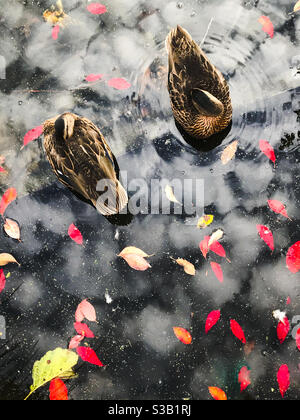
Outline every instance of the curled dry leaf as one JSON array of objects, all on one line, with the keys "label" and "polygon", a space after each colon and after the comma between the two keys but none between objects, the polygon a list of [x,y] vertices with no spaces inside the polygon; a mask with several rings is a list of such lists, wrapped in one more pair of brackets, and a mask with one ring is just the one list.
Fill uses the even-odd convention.
[{"label": "curled dry leaf", "polygon": [[20,265],[12,255],[7,253],[1,253],[0,256],[0,266],[4,266],[10,263],[15,263],[19,265],[20,267]]},{"label": "curled dry leaf", "polygon": [[221,160],[224,166],[225,165],[229,162],[229,161],[233,159],[233,158],[236,154],[239,141],[235,141],[226,147],[221,156]]},{"label": "curled dry leaf", "polygon": [[179,202],[176,197],[175,197],[173,188],[169,185],[168,184],[165,188],[165,192],[166,196],[167,197],[169,201],[182,205],[183,204]]},{"label": "curled dry leaf", "polygon": [[191,263],[188,261],[184,259],[180,259],[174,260],[178,263],[177,264],[183,267],[184,267],[185,274],[186,273],[193,276],[196,274],[195,266]]},{"label": "curled dry leaf", "polygon": [[12,219],[6,218],[5,220],[4,229],[7,235],[12,238],[17,240],[20,241],[20,229],[18,223]]}]

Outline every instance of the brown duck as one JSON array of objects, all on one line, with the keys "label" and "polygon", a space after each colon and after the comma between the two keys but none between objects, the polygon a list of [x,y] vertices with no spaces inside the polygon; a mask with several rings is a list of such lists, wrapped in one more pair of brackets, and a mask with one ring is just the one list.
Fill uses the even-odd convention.
[{"label": "brown duck", "polygon": [[169,67],[168,86],[174,118],[184,131],[196,139],[205,139],[224,130],[231,123],[232,117],[232,108],[230,96],[229,87],[223,76],[209,60],[201,49],[193,40],[189,33],[184,29],[179,26],[171,31],[166,40],[166,45],[169,56]]},{"label": "brown duck", "polygon": [[[116,159],[100,131],[91,121],[71,113],[64,113],[63,115],[47,120],[44,124],[44,144],[47,156],[53,170],[60,182],[85,201],[90,202],[102,215],[109,216],[117,214],[128,204],[128,197],[126,191],[118,180],[119,170]],[[97,190],[98,181],[104,181],[106,189]],[[100,199],[101,191],[105,193],[106,199]]]}]

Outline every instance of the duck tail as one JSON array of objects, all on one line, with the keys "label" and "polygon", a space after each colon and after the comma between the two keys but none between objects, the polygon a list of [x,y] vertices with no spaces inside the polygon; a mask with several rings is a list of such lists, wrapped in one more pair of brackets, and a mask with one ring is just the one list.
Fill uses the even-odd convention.
[{"label": "duck tail", "polygon": [[170,58],[171,56],[176,63],[177,59],[183,59],[188,56],[190,56],[194,49],[196,45],[193,40],[190,34],[183,28],[178,24],[177,27],[171,30],[169,34],[166,39],[166,47]]},{"label": "duck tail", "polygon": [[98,197],[97,201],[93,203],[98,211],[105,216],[110,216],[118,214],[125,208],[128,203],[128,196],[126,191],[122,185],[118,180],[101,180],[101,187],[98,183],[97,191],[102,191],[103,193]]}]

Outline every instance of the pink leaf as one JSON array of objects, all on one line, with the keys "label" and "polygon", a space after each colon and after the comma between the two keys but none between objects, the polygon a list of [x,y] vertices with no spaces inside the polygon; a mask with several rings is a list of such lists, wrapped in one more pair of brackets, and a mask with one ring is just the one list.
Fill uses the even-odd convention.
[{"label": "pink leaf", "polygon": [[78,355],[80,356],[82,360],[101,367],[104,366],[102,362],[99,359],[93,349],[92,349],[88,347],[78,347],[76,350]]},{"label": "pink leaf", "polygon": [[290,329],[290,325],[289,321],[287,317],[286,316],[283,320],[283,323],[281,320],[278,324],[277,329],[277,336],[281,344],[284,342],[288,334]]},{"label": "pink leaf", "polygon": [[274,240],[273,235],[269,228],[265,226],[261,225],[257,225],[257,229],[259,234],[261,238],[269,247],[273,252],[275,248],[274,245]]},{"label": "pink leaf", "polygon": [[89,328],[86,324],[78,322],[76,322],[75,324],[74,322],[74,327],[77,333],[85,337],[90,338],[94,338],[95,336],[94,334]]},{"label": "pink leaf", "polygon": [[91,74],[89,75],[84,79],[88,82],[94,82],[99,80],[102,79],[104,75],[102,74]]},{"label": "pink leaf", "polygon": [[231,330],[234,335],[244,344],[246,344],[246,339],[243,330],[239,324],[235,320],[231,320],[230,323]]},{"label": "pink leaf", "polygon": [[52,30],[52,36],[53,40],[57,40],[58,38],[58,34],[59,36],[60,29],[59,25],[56,25]]},{"label": "pink leaf", "polygon": [[258,20],[262,25],[263,27],[263,31],[266,32],[272,39],[274,36],[274,27],[272,22],[269,17],[265,16],[261,16]]},{"label": "pink leaf", "polygon": [[75,336],[70,340],[69,347],[67,348],[71,349],[75,349],[79,346],[80,342],[84,339],[84,336],[82,335],[77,335]]},{"label": "pink leaf", "polygon": [[75,313],[75,318],[76,322],[82,322],[85,318],[90,321],[92,322],[96,322],[96,313],[94,307],[86,299],[82,301],[78,306]]},{"label": "pink leaf", "polygon": [[205,331],[206,334],[211,330],[214,325],[219,321],[221,313],[220,310],[215,310],[217,311],[212,311],[208,316],[206,320]]},{"label": "pink leaf", "polygon": [[287,266],[290,271],[295,274],[296,273],[300,270],[300,241],[299,241],[289,248],[286,259]]},{"label": "pink leaf", "polygon": [[264,140],[260,140],[260,148],[263,153],[274,163],[274,167],[275,166],[276,160],[275,152],[272,146],[270,145],[268,141]]},{"label": "pink leaf", "polygon": [[277,374],[277,378],[280,392],[283,398],[285,394],[289,388],[290,384],[290,376],[289,369],[287,365],[282,365],[279,369]]},{"label": "pink leaf", "polygon": [[108,84],[109,86],[114,88],[118,90],[125,90],[131,87],[131,84],[124,79],[122,78],[114,78],[110,80],[109,79]]},{"label": "pink leaf", "polygon": [[43,133],[43,125],[42,125],[34,128],[25,134],[23,142],[23,147],[24,147],[32,141],[36,139],[42,135]]},{"label": "pink leaf", "polygon": [[268,200],[268,204],[271,210],[275,212],[276,213],[280,214],[285,217],[291,220],[288,215],[285,207],[282,202],[281,202],[277,200]]},{"label": "pink leaf", "polygon": [[83,238],[81,233],[77,227],[73,224],[72,223],[69,227],[68,232],[69,235],[72,240],[78,244],[81,245],[83,244]]},{"label": "pink leaf", "polygon": [[250,377],[250,373],[251,371],[245,366],[241,368],[241,369],[238,376],[238,381],[240,384],[240,389],[242,393],[251,383]]},{"label": "pink leaf", "polygon": [[215,262],[211,262],[210,264],[213,271],[217,278],[220,282],[221,283],[223,283],[224,280],[223,273],[221,266],[217,263]]},{"label": "pink leaf", "polygon": [[4,290],[6,282],[6,279],[3,269],[0,269],[0,293]]},{"label": "pink leaf", "polygon": [[133,254],[127,254],[122,256],[122,258],[126,261],[129,266],[135,270],[140,271],[145,271],[152,267],[151,266],[145,258],[139,255]]},{"label": "pink leaf", "polygon": [[103,14],[107,12],[107,7],[99,3],[92,3],[87,6],[87,10],[91,13],[95,15],[99,15]]}]

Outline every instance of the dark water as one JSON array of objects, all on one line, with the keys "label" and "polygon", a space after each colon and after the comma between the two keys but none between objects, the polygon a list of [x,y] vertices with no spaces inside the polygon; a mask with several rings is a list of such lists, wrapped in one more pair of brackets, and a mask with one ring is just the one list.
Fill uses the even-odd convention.
[{"label": "dark water", "polygon": [[[74,333],[73,323],[76,306],[86,297],[95,306],[99,323],[90,325],[98,338],[86,340],[107,367],[101,369],[82,362],[77,367],[78,377],[67,382],[70,399],[209,399],[208,386],[222,387],[230,399],[281,399],[276,377],[279,366],[288,363],[292,383],[285,397],[297,400],[300,396],[299,353],[291,333],[282,345],[276,337],[277,321],[272,317],[273,310],[285,311],[290,321],[299,314],[300,277],[286,269],[285,257],[288,248],[300,239],[299,221],[300,95],[299,56],[300,16],[290,14],[293,6],[290,1],[191,0],[181,2],[128,0],[110,0],[107,14],[96,17],[85,11],[86,2],[63,1],[64,7],[72,22],[61,30],[57,42],[51,38],[51,26],[43,21],[42,15],[52,1],[1,1],[1,52],[6,62],[6,80],[0,80],[1,111],[0,154],[5,156],[8,175],[0,175],[2,193],[9,187],[16,187],[19,199],[7,208],[6,216],[19,221],[23,241],[19,244],[2,233],[0,251],[12,253],[22,265],[4,267],[5,274],[11,272],[0,298],[0,313],[6,320],[6,340],[0,340],[0,399],[24,399],[30,390],[32,364],[50,350],[67,346]],[[149,184],[151,179],[200,179],[204,181],[204,212],[215,216],[214,225],[202,231],[195,228],[196,221],[187,216],[139,214],[127,227],[112,224],[74,196],[56,181],[45,158],[41,139],[20,150],[24,134],[47,119],[67,110],[89,118],[100,127],[116,155],[121,170],[127,172],[128,181],[141,177]],[[173,120],[165,83],[167,58],[163,42],[170,29],[178,23],[187,29],[200,44],[210,24],[203,48],[229,81],[234,109],[232,128],[222,144],[206,152],[200,151],[185,142]],[[224,284],[219,283],[198,249],[199,242],[218,228],[225,231],[223,243],[232,264],[220,259],[224,273]],[[156,255],[150,259],[152,268],[143,273],[132,270],[116,255],[129,244]],[[105,73],[105,79],[124,77],[133,86],[125,91],[113,90],[105,81],[90,85],[83,80],[90,73]],[[233,318],[243,327],[248,343],[255,343],[252,352],[246,355],[244,347],[231,333],[229,323]],[[273,231],[276,249],[273,255],[257,235],[256,224],[266,224]],[[233,140],[240,141],[236,158],[225,167],[220,160],[222,150]],[[259,150],[259,139],[267,139],[275,149],[277,158],[276,169]],[[291,221],[273,213],[267,207],[267,199],[278,199],[286,204]],[[251,386],[241,394],[236,376],[243,365],[251,370]],[[184,258],[196,265],[196,277],[187,276],[169,257]],[[192,345],[185,346],[173,335],[173,325],[189,329],[193,337]],[[85,238],[85,248],[78,246],[69,239],[67,233],[70,223],[75,223]],[[221,309],[221,320],[207,336],[204,331],[206,316],[215,309]],[[261,15],[268,15],[274,24],[275,36],[271,40],[257,21]],[[49,399],[46,386],[33,394],[32,399]],[[113,302],[107,303],[107,292]]]}]

